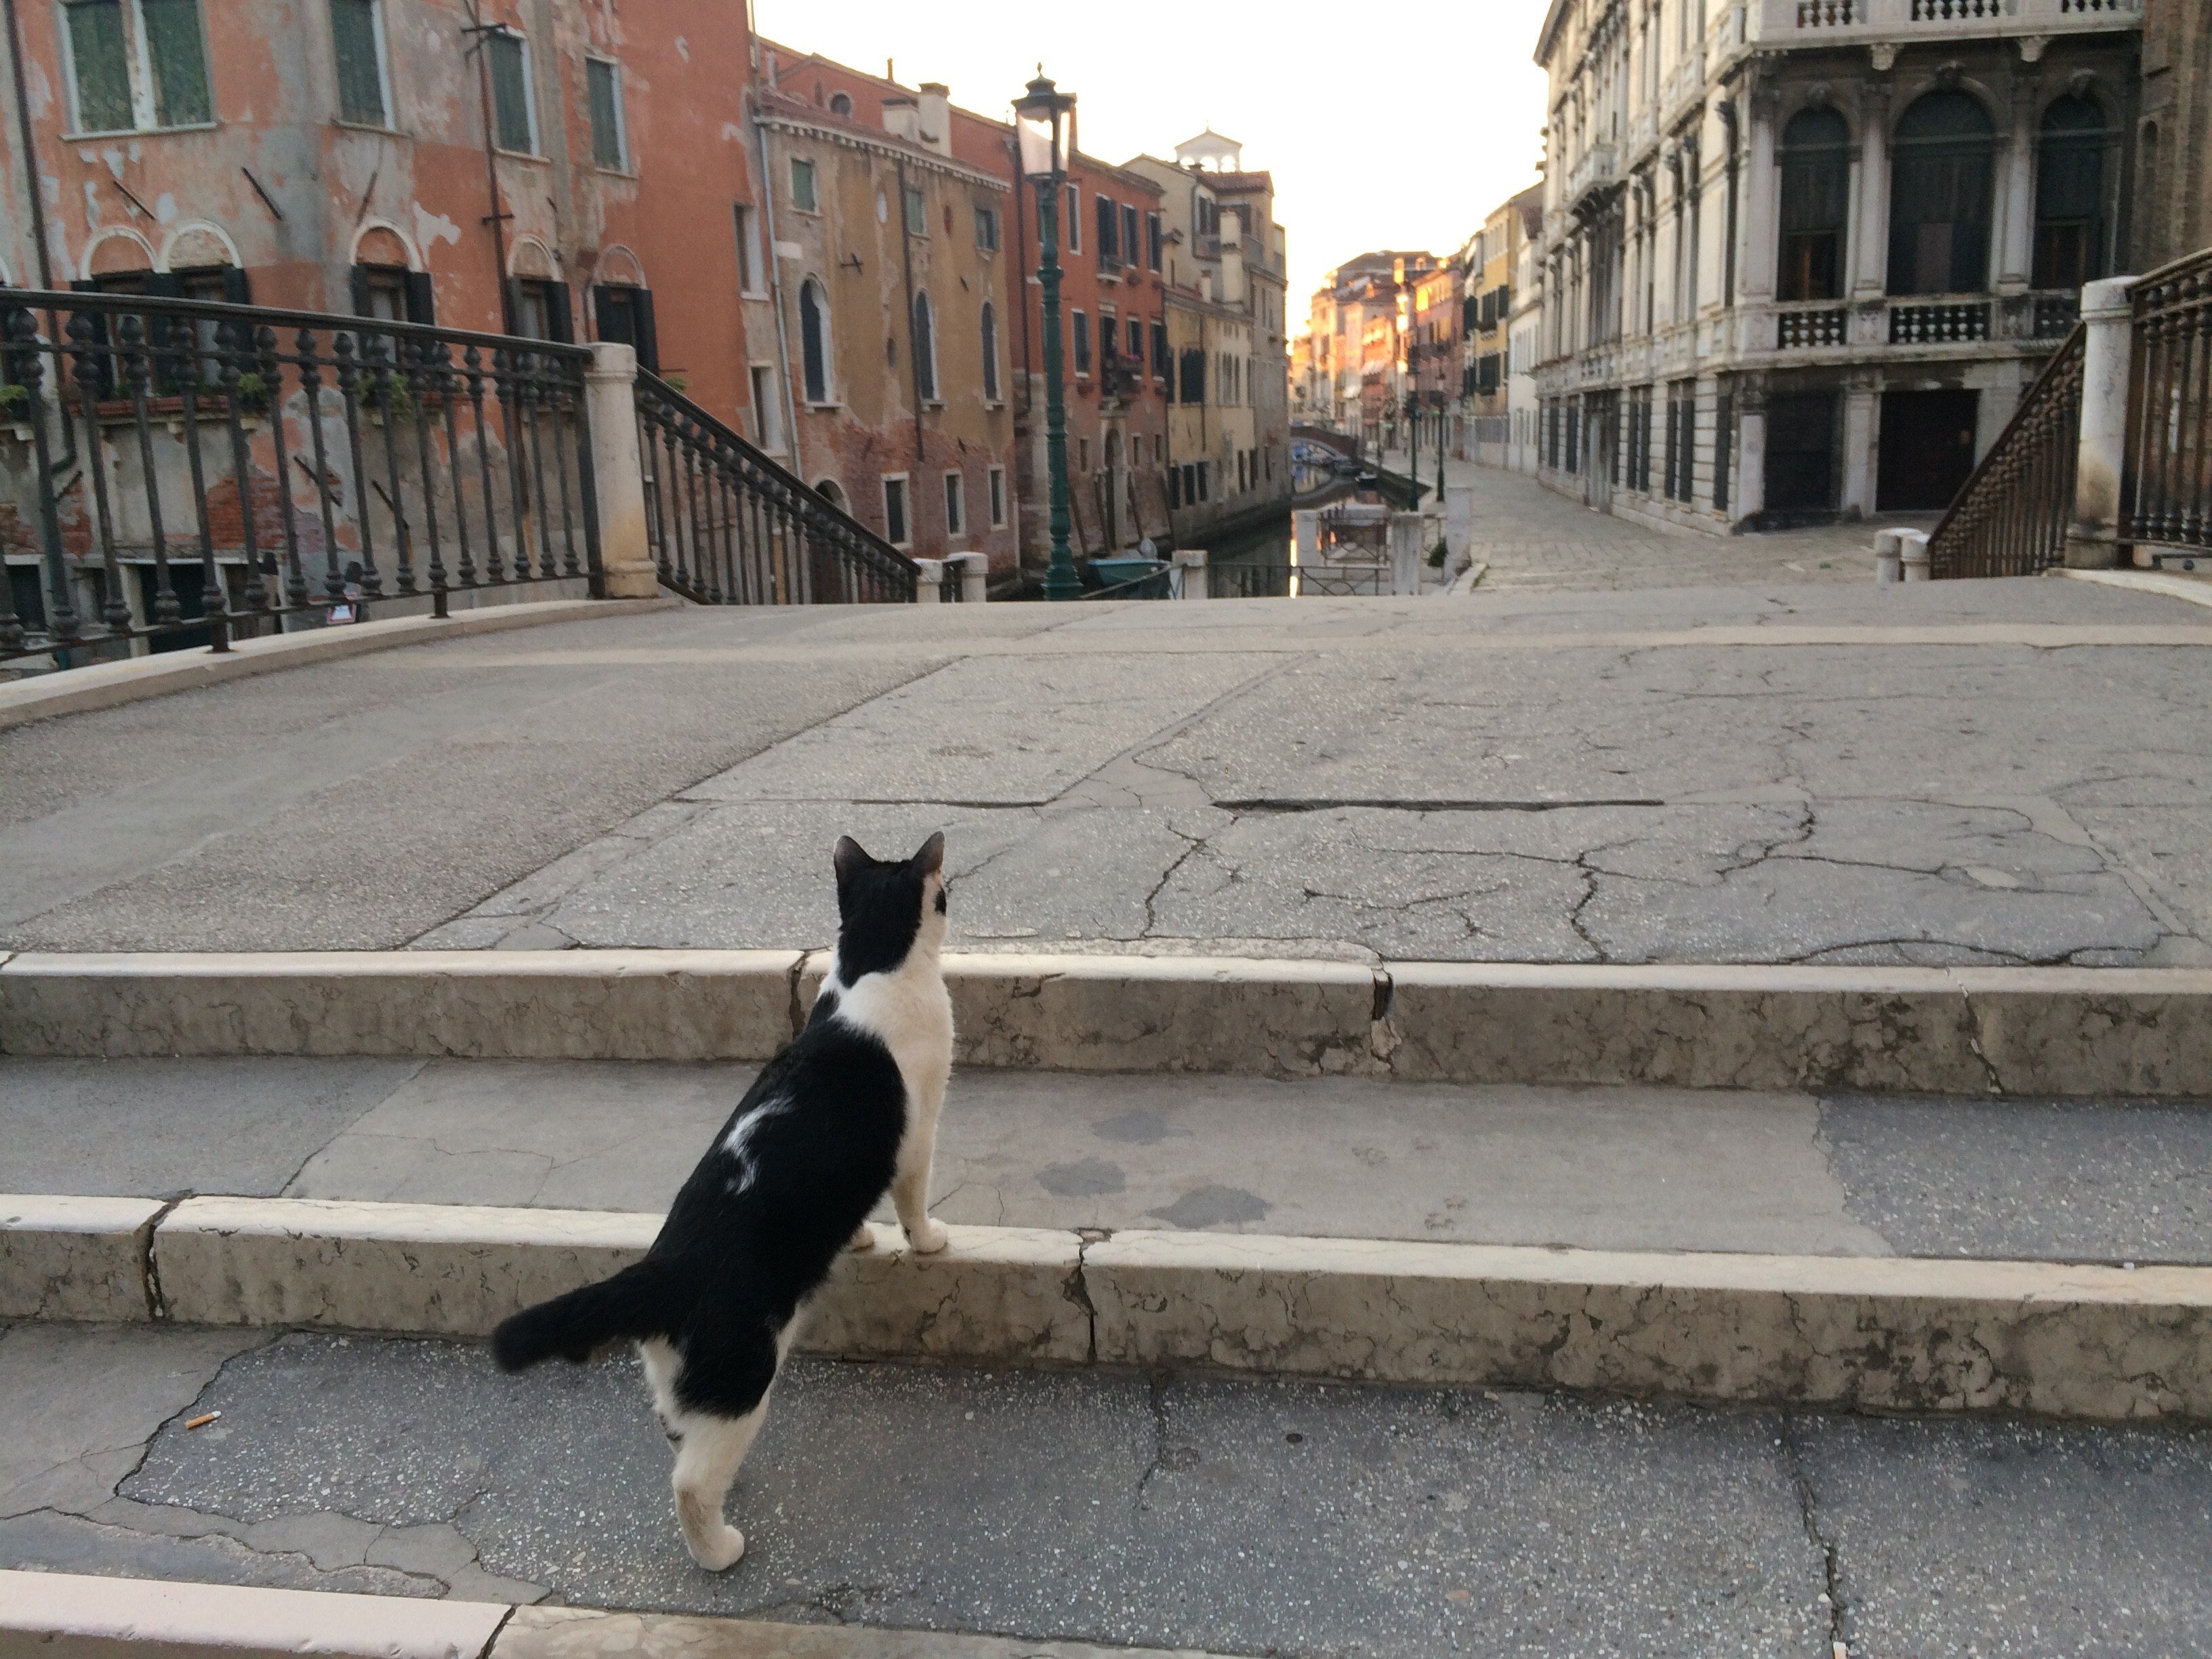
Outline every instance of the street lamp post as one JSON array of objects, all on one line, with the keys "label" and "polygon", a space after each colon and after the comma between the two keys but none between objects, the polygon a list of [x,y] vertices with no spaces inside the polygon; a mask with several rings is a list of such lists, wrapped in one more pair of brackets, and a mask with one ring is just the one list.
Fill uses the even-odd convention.
[{"label": "street lamp post", "polygon": [[1041,70],[1014,106],[1019,165],[1037,194],[1046,404],[1049,509],[1050,557],[1043,590],[1048,600],[1073,599],[1082,591],[1069,547],[1070,522],[1060,301],[1061,275],[1057,254],[1057,213],[1071,148],[1074,95],[1060,94]]}]

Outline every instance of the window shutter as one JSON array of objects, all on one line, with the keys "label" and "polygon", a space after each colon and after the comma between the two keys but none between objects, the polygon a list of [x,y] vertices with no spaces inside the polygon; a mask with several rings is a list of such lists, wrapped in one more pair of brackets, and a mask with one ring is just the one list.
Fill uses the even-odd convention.
[{"label": "window shutter", "polygon": [[616,321],[609,289],[605,284],[592,284],[590,289],[594,332],[597,338],[603,342],[614,342],[619,340],[622,331]]},{"label": "window shutter", "polygon": [[246,270],[230,265],[223,270],[223,299],[225,303],[244,306],[252,304],[250,279]]},{"label": "window shutter", "polygon": [[657,348],[657,335],[652,293],[649,289],[639,289],[634,294],[638,336],[637,347],[641,366],[656,374],[659,372]]},{"label": "window shutter", "polygon": [[370,295],[368,273],[365,266],[356,264],[349,269],[350,304],[353,316],[365,318],[370,315]]},{"label": "window shutter", "polygon": [[433,278],[428,272],[410,271],[405,277],[409,321],[427,325],[435,324],[434,290]]},{"label": "window shutter", "polygon": [[548,322],[554,341],[562,343],[573,343],[574,337],[569,284],[563,283],[548,283],[546,286],[548,299]]},{"label": "window shutter", "polygon": [[520,278],[507,277],[503,285],[505,311],[503,331],[511,335],[515,332],[523,313],[522,297]]}]

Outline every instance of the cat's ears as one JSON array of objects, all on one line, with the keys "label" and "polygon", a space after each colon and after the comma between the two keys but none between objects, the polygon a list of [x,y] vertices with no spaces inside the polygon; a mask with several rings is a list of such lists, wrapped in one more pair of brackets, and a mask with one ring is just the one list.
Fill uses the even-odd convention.
[{"label": "cat's ears", "polygon": [[945,838],[940,830],[932,835],[908,862],[917,872],[924,876],[941,872]]},{"label": "cat's ears", "polygon": [[[859,872],[875,862],[851,836],[841,836],[835,848],[833,858],[836,878],[841,886],[847,884]],[[944,851],[944,836],[942,831],[933,834],[908,863],[919,874],[926,876],[941,872]]]},{"label": "cat's ears", "polygon": [[836,879],[841,888],[846,885],[863,869],[874,862],[856,841],[848,836],[840,836],[834,850],[833,860]]}]

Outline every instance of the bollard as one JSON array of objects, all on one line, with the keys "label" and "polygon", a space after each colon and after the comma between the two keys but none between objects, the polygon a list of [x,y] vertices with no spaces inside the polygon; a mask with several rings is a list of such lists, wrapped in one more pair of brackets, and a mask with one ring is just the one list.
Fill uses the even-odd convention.
[{"label": "bollard", "polygon": [[1923,532],[1906,531],[1899,532],[1901,580],[1906,582],[1925,581],[1930,579],[1930,560],[1928,535]]},{"label": "bollard", "polygon": [[1877,531],[1875,539],[1875,579],[1879,586],[1895,585],[1900,579],[1900,546],[1901,532],[1893,529]]},{"label": "bollard", "polygon": [[921,604],[940,603],[944,598],[944,584],[946,575],[946,561],[936,558],[923,557],[915,559],[919,580],[917,599]]},{"label": "bollard", "polygon": [[1205,599],[1209,597],[1207,550],[1203,549],[1179,549],[1171,555],[1174,564],[1181,572],[1181,597],[1184,599]]}]

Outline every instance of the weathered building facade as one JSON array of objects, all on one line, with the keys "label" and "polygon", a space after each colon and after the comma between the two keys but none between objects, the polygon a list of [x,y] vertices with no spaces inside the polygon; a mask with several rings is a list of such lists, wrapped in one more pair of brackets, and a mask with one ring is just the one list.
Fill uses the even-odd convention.
[{"label": "weathered building facade", "polygon": [[1535,185],[1492,211],[1462,256],[1467,270],[1463,309],[1464,355],[1458,454],[1486,464],[1505,465],[1510,432],[1510,392],[1511,375],[1510,330],[1516,295],[1516,277],[1531,225],[1540,222],[1541,189]]},{"label": "weathered building facade", "polygon": [[2126,249],[2138,34],[2135,0],[2020,0],[2003,8],[1906,0],[1554,0],[1535,54],[1551,78],[1540,278],[1539,471],[1547,483],[1603,510],[1714,531],[1942,507],[2003,425],[2040,362],[2071,325],[2082,282],[2113,271]]},{"label": "weathered building facade", "polygon": [[2141,273],[2212,245],[2212,0],[2142,0],[2142,108],[2137,130],[2138,186],[2131,270]]},{"label": "weathered building facade", "polygon": [[[745,16],[716,0],[659,0],[623,14],[605,0],[485,0],[475,9],[447,0],[68,0],[15,8],[26,107],[15,108],[12,80],[0,76],[8,143],[0,148],[0,279],[368,314],[568,340],[629,339],[716,415],[743,421],[748,399],[742,319],[735,305],[698,303],[738,288],[732,212],[753,194],[744,118]],[[657,351],[654,294],[684,298],[672,350]]]}]

